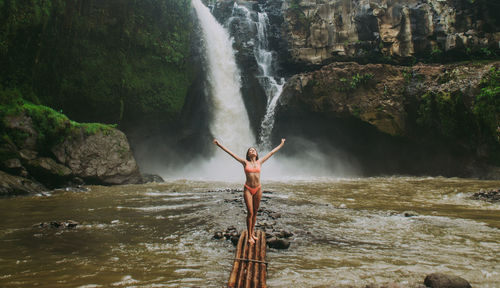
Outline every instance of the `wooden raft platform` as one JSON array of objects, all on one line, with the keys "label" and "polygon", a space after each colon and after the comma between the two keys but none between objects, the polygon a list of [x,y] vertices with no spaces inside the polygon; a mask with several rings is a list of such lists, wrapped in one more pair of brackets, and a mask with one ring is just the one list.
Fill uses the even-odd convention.
[{"label": "wooden raft platform", "polygon": [[266,250],[266,243],[265,232],[258,230],[255,232],[258,239],[255,244],[249,246],[247,239],[247,232],[245,229],[241,234],[237,246],[235,258],[231,274],[228,283],[228,287],[233,288],[240,288],[244,287],[248,288],[253,287],[257,288],[266,287],[267,262],[265,262]]}]

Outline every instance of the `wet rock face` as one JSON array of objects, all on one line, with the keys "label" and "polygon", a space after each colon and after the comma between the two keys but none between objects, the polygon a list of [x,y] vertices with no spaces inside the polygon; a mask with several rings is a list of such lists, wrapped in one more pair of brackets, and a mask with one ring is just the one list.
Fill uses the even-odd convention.
[{"label": "wet rock face", "polygon": [[302,73],[295,75],[288,80],[279,101],[279,113],[304,114],[302,113],[329,114],[336,118],[356,118],[373,126],[383,133],[402,136],[408,134],[407,123],[411,119],[407,119],[409,105],[413,101],[419,101],[423,94],[432,92],[437,93],[444,91],[450,94],[458,93],[463,94],[467,105],[471,104],[474,96],[480,88],[480,82],[490,69],[499,63],[481,66],[473,65],[429,65],[421,64],[410,67],[406,67],[382,64],[373,64],[361,65],[350,62],[328,64],[315,72]]},{"label": "wet rock face", "polygon": [[[405,129],[404,97],[401,93],[405,83],[400,69],[394,66],[378,64],[359,65],[355,63],[340,63],[328,65],[317,71],[295,75],[286,84],[280,100],[280,109],[295,111],[299,113],[306,111],[313,113],[330,113],[338,117],[356,117],[377,127],[381,131],[393,135],[403,134]],[[387,89],[392,90],[390,94]]]},{"label": "wet rock face", "polygon": [[[498,69],[500,62],[495,62],[479,65],[471,63],[467,64],[419,64],[409,67],[384,64],[370,64],[362,65],[352,62],[339,62],[326,65],[315,71],[302,73],[292,76],[285,85],[277,106],[274,135],[294,135],[304,139],[313,139],[319,144],[331,145],[354,158],[368,175],[380,173],[431,173],[467,177],[485,175],[476,168],[469,168],[463,163],[473,163],[471,159],[484,159],[474,149],[463,145],[456,150],[462,152],[461,159],[451,152],[453,145],[434,135],[444,135],[446,127],[438,121],[423,125],[429,107],[434,110],[433,101],[441,97],[446,101],[451,98],[466,115],[472,114],[474,99],[481,89],[481,80],[487,78],[492,68]],[[298,139],[290,142],[288,150],[294,152],[293,143],[299,143]],[[457,119],[462,114],[453,112]],[[462,130],[463,126],[456,126],[456,130]],[[304,148],[297,146],[297,152]]]},{"label": "wet rock face", "polygon": [[48,190],[44,186],[40,184],[25,178],[16,176],[10,175],[1,171],[0,172],[0,196],[6,196],[23,195],[34,194],[42,192]]},{"label": "wet rock face", "polygon": [[427,55],[434,51],[459,51],[464,52],[471,48],[488,47],[498,50],[498,43],[500,39],[499,24],[491,10],[490,4],[464,0],[452,1],[431,0],[427,1],[409,0],[363,0],[359,1],[341,0],[285,0],[283,4],[283,13],[284,17],[283,30],[294,62],[309,64],[318,64],[341,59],[352,59],[377,56],[405,57]]}]

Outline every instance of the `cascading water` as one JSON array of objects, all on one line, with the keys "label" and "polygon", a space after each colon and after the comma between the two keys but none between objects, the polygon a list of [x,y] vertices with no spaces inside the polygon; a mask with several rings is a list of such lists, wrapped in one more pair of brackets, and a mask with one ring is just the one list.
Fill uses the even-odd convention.
[{"label": "cascading water", "polygon": [[235,61],[234,52],[232,48],[232,43],[227,32],[216,20],[212,15],[207,7],[202,4],[200,0],[193,0],[192,4],[196,12],[202,28],[203,32],[208,63],[209,68],[208,77],[211,93],[213,108],[213,119],[211,122],[210,128],[213,135],[231,148],[238,151],[249,147],[255,140],[252,132],[250,128],[248,116],[244,105],[240,91],[240,74]]},{"label": "cascading water", "polygon": [[[192,0],[192,5],[196,12],[203,33],[208,69],[208,83],[213,111],[210,126],[211,132],[215,138],[234,152],[242,156],[251,145],[256,142],[253,133],[250,128],[249,118],[243,102],[241,93],[240,74],[235,59],[231,40],[228,33],[215,19],[208,8],[199,0]],[[197,165],[196,169],[187,169],[181,173],[193,177],[201,176],[205,179],[212,177],[219,179],[232,179],[241,177],[242,172],[233,168],[239,164],[229,157],[218,151],[211,160]]]},{"label": "cascading water", "polygon": [[229,21],[229,25],[234,19],[239,18],[241,24],[246,25],[246,31],[256,31],[254,38],[246,43],[254,46],[253,53],[259,69],[258,79],[265,92],[267,99],[266,112],[261,123],[261,127],[260,131],[259,140],[261,147],[267,150],[271,148],[270,138],[274,124],[274,111],[275,107],[283,88],[284,82],[284,78],[277,79],[276,74],[273,68],[273,52],[269,49],[267,32],[269,27],[269,19],[261,4],[259,7],[260,12],[255,13],[250,11],[247,7],[234,3],[232,15]]},{"label": "cascading water", "polygon": [[284,78],[282,78],[278,81],[276,81],[276,77],[273,76],[274,72],[272,68],[273,54],[268,48],[267,33],[267,28],[269,25],[268,15],[264,12],[259,12],[258,15],[257,29],[258,33],[258,44],[255,56],[261,72],[260,82],[264,88],[268,99],[266,109],[266,113],[261,123],[261,129],[259,137],[259,140],[262,146],[269,149],[271,145],[271,135],[274,124],[274,113],[277,101],[282,91],[284,83]]}]

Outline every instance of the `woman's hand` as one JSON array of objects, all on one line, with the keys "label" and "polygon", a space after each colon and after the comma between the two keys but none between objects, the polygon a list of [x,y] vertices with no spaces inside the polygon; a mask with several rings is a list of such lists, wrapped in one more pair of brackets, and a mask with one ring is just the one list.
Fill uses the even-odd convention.
[{"label": "woman's hand", "polygon": [[285,144],[283,143],[287,140],[284,138],[281,139],[281,144]]},{"label": "woman's hand", "polygon": [[219,142],[215,139],[214,138],[213,143],[218,146],[219,146]]}]

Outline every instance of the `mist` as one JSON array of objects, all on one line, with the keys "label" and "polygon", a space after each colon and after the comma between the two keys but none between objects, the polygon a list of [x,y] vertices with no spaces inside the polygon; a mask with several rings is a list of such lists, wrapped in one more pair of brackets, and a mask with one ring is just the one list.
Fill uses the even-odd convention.
[{"label": "mist", "polygon": [[[207,149],[186,151],[183,147],[177,147],[173,144],[167,145],[160,145],[156,142],[144,143],[134,148],[134,153],[143,173],[157,174],[166,180],[188,179],[205,181],[244,182],[245,176],[242,165],[221,149],[209,142]],[[295,136],[290,136],[283,147],[262,165],[261,180],[266,181],[311,180],[321,178],[344,178],[359,177],[359,165],[349,154],[345,153],[326,143],[321,143]],[[244,158],[247,150],[240,151],[227,146],[222,140],[222,144],[239,156]],[[270,151],[262,150],[257,146],[260,159]],[[249,144],[248,148],[253,146]]]}]

